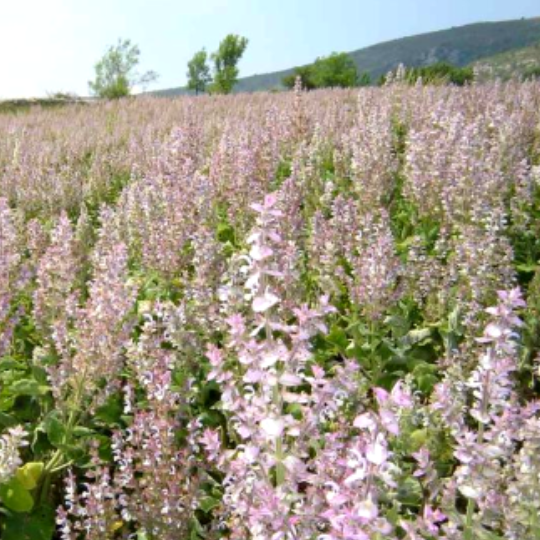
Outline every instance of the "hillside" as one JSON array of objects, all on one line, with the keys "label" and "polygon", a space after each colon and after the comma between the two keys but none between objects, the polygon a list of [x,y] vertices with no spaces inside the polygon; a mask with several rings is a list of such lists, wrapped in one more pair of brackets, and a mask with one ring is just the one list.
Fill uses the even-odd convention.
[{"label": "hillside", "polygon": [[[479,23],[393,40],[350,52],[360,72],[368,72],[373,81],[402,63],[408,66],[428,65],[440,61],[447,61],[460,66],[468,65],[484,58],[493,57],[500,54],[525,48],[540,41],[540,16],[539,18],[525,19],[497,22]],[[269,90],[280,86],[282,78],[292,72],[294,67],[284,70],[270,73],[253,75],[240,79],[235,89],[236,92],[247,92]],[[156,95],[171,96],[188,93],[185,88],[172,88],[151,93]]]},{"label": "hillside", "polygon": [[487,75],[505,80],[513,76],[517,76],[522,75],[527,69],[540,65],[540,40],[539,42],[527,47],[499,54],[477,61],[473,65],[478,68]]}]

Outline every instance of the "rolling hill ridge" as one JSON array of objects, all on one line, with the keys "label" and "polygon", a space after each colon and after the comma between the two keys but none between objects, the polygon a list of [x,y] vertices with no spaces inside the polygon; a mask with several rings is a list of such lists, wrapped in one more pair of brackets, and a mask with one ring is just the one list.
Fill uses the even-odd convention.
[{"label": "rolling hill ridge", "polygon": [[[471,65],[485,59],[494,58],[499,61],[498,55],[530,47],[540,42],[540,17],[534,18],[495,22],[483,22],[392,40],[350,52],[360,74],[366,71],[374,81],[382,75],[395,68],[401,63],[409,67],[424,66],[441,61],[446,61],[459,66]],[[280,87],[282,78],[294,72],[294,67],[285,70],[249,76],[239,79],[234,92],[248,92],[269,90]],[[168,96],[180,95],[189,93],[185,87],[180,87],[150,92],[155,95]]]}]

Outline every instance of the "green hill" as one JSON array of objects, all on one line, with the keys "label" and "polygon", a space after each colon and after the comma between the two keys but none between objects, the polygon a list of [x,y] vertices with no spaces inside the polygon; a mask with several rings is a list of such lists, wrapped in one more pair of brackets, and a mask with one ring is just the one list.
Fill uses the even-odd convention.
[{"label": "green hill", "polygon": [[[540,17],[536,18],[496,22],[478,23],[389,41],[354,51],[349,53],[355,61],[359,72],[368,72],[373,81],[402,63],[409,67],[429,65],[441,61],[446,61],[459,66],[465,66],[486,58],[528,47],[540,41]],[[281,71],[251,76],[241,78],[235,88],[235,92],[246,92],[268,90],[281,86],[281,81],[283,77],[292,73],[295,67]],[[171,96],[188,93],[185,88],[172,88],[151,93],[156,95]]]},{"label": "green hill", "polygon": [[479,68],[481,72],[485,77],[489,76],[505,80],[511,77],[523,75],[527,70],[536,66],[540,66],[540,41],[533,45],[519,49],[506,52],[476,61],[473,65]]}]

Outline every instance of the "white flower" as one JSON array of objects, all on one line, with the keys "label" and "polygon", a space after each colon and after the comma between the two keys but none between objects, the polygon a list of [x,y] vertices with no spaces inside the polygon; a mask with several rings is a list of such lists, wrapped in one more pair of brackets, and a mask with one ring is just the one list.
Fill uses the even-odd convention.
[{"label": "white flower", "polygon": [[265,433],[265,434],[271,438],[279,437],[282,435],[284,428],[284,423],[282,420],[270,418],[265,418],[261,423],[261,428]]},{"label": "white flower", "polygon": [[264,293],[266,294],[255,297],[253,301],[252,306],[253,311],[258,313],[266,311],[275,305],[279,302],[279,298],[275,295],[269,292]]}]

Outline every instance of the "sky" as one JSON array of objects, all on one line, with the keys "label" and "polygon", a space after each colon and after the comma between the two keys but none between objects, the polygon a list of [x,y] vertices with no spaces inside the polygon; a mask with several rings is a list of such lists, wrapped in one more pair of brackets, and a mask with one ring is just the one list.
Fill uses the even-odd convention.
[{"label": "sky", "polygon": [[209,52],[216,50],[221,39],[231,32],[248,38],[249,44],[239,66],[242,76],[274,71],[308,63],[332,52],[350,51],[391,39],[482,21],[493,21],[540,16],[540,0],[93,0],[0,0],[0,99],[20,97],[39,97],[59,91],[88,95],[88,81],[94,76],[94,65],[110,46],[120,38],[129,39],[141,49],[141,71],[152,69],[161,76],[151,89],[183,86],[186,82],[186,65],[195,52],[205,47]]}]

